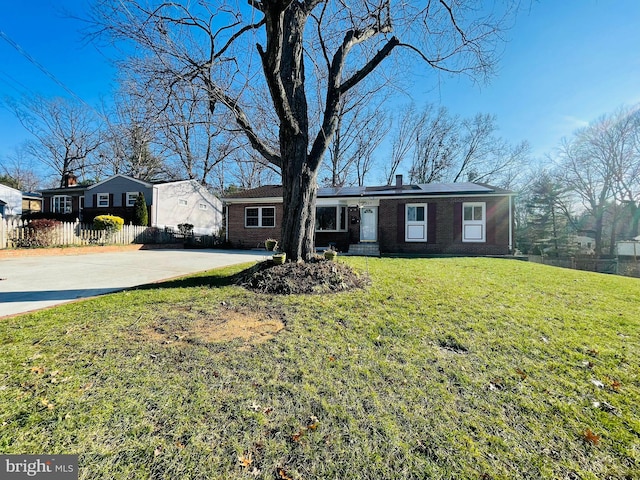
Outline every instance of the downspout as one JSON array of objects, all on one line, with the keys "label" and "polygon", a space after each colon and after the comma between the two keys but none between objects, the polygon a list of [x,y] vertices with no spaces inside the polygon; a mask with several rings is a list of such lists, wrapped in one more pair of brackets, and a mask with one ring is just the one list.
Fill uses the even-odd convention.
[{"label": "downspout", "polygon": [[512,255],[513,253],[513,227],[512,208],[512,200],[513,196],[511,194],[509,197],[509,251]]},{"label": "downspout", "polygon": [[158,200],[159,202],[158,187],[153,185],[152,190],[152,210],[153,226],[157,228],[158,222]]},{"label": "downspout", "polygon": [[225,242],[228,243],[229,241],[229,204],[225,202]]}]

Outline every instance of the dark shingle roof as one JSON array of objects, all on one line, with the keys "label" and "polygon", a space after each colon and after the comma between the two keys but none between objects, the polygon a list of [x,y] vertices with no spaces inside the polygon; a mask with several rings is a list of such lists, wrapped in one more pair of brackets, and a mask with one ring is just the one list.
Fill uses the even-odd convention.
[{"label": "dark shingle roof", "polygon": [[[318,189],[318,198],[377,196],[401,196],[460,195],[505,194],[512,194],[513,192],[481,183],[460,182],[454,183],[404,184],[399,189],[394,185],[367,187],[322,187]],[[224,198],[233,199],[278,198],[282,198],[282,186],[276,185],[269,185],[241,191],[225,195]]]},{"label": "dark shingle roof", "polygon": [[254,198],[282,198],[283,194],[283,187],[279,185],[266,185],[251,189],[241,190],[223,195],[224,198],[235,199],[240,199],[245,198],[249,199]]}]

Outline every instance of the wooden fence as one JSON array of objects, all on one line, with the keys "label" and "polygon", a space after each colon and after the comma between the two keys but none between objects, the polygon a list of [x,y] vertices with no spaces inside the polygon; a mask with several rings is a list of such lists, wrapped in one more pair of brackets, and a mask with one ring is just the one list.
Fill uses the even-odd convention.
[{"label": "wooden fence", "polygon": [[54,227],[45,229],[32,229],[26,221],[0,219],[0,249],[11,248],[47,246],[54,246],[118,244],[151,243],[170,243],[179,242],[183,239],[177,239],[175,234],[157,228],[129,225],[124,225],[120,231],[109,234],[102,230],[97,230],[90,224],[83,224],[78,222],[66,223],[59,222]]}]

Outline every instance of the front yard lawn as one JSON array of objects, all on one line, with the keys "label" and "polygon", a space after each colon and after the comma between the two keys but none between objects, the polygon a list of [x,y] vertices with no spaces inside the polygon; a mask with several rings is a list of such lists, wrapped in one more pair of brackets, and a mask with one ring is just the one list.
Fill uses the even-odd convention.
[{"label": "front yard lawn", "polygon": [[204,275],[111,295],[0,321],[0,454],[79,454],[82,479],[440,479],[640,479],[640,280],[496,259],[340,259],[358,270],[369,273],[372,282],[364,289],[340,294],[275,296],[253,293],[232,284],[230,278],[240,267],[209,272]]}]

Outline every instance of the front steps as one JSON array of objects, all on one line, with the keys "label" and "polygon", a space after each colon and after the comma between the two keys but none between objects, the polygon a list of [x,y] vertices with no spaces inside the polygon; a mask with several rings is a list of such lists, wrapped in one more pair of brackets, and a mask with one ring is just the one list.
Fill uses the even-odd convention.
[{"label": "front steps", "polygon": [[357,244],[352,244],[349,246],[348,255],[365,256],[371,256],[380,257],[379,243],[359,243]]}]

